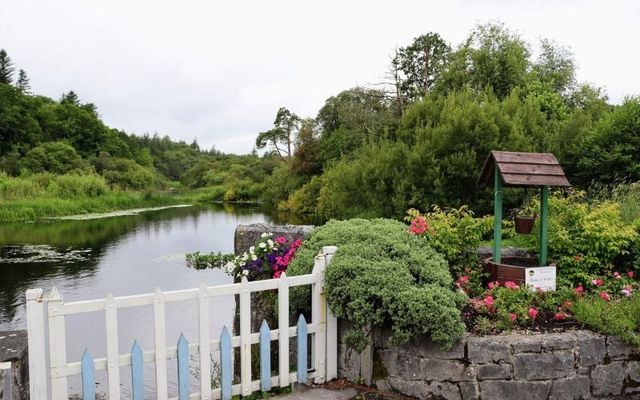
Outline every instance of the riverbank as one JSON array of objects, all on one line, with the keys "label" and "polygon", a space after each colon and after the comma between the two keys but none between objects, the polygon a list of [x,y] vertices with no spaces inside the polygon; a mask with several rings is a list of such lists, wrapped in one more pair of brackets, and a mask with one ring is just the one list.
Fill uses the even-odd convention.
[{"label": "riverbank", "polygon": [[0,205],[0,222],[35,221],[50,218],[93,213],[103,213],[136,208],[142,208],[175,205],[183,203],[182,198],[174,195],[157,193],[126,192],[113,192],[94,197],[60,198],[43,198],[3,201]]}]

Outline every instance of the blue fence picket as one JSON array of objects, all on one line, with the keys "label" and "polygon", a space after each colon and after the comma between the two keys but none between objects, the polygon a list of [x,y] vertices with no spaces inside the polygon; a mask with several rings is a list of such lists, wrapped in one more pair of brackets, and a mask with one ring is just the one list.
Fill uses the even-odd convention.
[{"label": "blue fence picket", "polygon": [[271,347],[270,328],[266,320],[263,320],[260,330],[260,358],[261,380],[261,390],[266,392],[271,390]]},{"label": "blue fence picket", "polygon": [[307,323],[302,313],[299,317],[297,325],[297,383],[306,383],[307,379]]},{"label": "blue fence picket", "polygon": [[82,380],[83,392],[83,400],[95,400],[95,389],[94,370],[93,357],[86,348],[81,359]]},{"label": "blue fence picket", "polygon": [[135,340],[131,350],[132,363],[131,367],[132,381],[132,396],[133,400],[144,400],[144,393],[143,354],[142,350],[137,340]]},{"label": "blue fence picket", "polygon": [[177,343],[177,354],[178,374],[179,400],[189,400],[189,369],[188,342],[182,333]]},{"label": "blue fence picket", "polygon": [[224,326],[222,331],[220,339],[221,375],[221,400],[231,400],[232,396],[232,372],[231,353],[232,349],[231,344],[231,337],[226,326]]}]

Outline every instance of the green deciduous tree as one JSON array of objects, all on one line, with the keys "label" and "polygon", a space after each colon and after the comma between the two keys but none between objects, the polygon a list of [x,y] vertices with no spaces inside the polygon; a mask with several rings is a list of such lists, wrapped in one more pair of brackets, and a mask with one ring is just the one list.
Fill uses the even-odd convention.
[{"label": "green deciduous tree", "polygon": [[288,162],[292,155],[294,140],[300,125],[300,118],[294,113],[282,106],[278,111],[274,123],[274,127],[268,131],[260,132],[256,140],[256,148],[261,149],[268,147],[284,161]]}]

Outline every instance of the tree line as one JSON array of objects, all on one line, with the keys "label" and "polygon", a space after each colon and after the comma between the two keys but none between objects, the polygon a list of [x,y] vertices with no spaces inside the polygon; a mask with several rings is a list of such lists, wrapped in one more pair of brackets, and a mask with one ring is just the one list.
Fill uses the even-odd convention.
[{"label": "tree line", "polygon": [[25,176],[41,173],[64,174],[100,174],[114,188],[129,190],[154,190],[166,188],[176,181],[190,187],[215,186],[215,200],[246,200],[258,199],[261,191],[260,184],[273,168],[272,156],[260,157],[256,154],[241,156],[224,154],[213,148],[209,150],[202,149],[195,140],[191,143],[172,140],[167,136],[145,134],[140,136],[109,127],[102,121],[95,105],[91,103],[83,103],[74,91],[65,92],[58,100],[32,94],[27,73],[20,68],[16,74],[16,68],[5,50],[0,50],[0,170],[10,176]]},{"label": "tree line", "polygon": [[[385,81],[377,85],[349,89],[327,99],[315,118],[303,119],[285,108],[278,110],[272,129],[258,135],[256,145],[278,155],[283,161],[269,178],[268,197],[282,209],[334,218],[385,216],[401,216],[408,207],[427,209],[433,204],[452,206],[469,205],[478,212],[490,211],[490,190],[477,182],[481,168],[491,150],[550,152],[555,153],[574,187],[585,188],[595,184],[608,184],[640,181],[640,99],[628,96],[621,105],[611,105],[603,88],[577,81],[575,60],[570,50],[549,39],[540,40],[537,57],[533,58],[531,45],[501,23],[476,25],[463,43],[453,47],[435,32],[419,36],[411,43],[394,51]],[[515,204],[521,194],[514,192],[507,201]]]}]

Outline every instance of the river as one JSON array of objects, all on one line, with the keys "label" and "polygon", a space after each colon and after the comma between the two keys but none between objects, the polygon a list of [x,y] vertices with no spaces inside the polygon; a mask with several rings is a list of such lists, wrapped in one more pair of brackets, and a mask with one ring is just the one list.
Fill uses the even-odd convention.
[{"label": "river", "polygon": [[[198,287],[203,283],[209,286],[231,282],[231,278],[220,270],[194,270],[186,267],[185,254],[191,252],[232,252],[234,231],[237,225],[261,222],[273,223],[279,222],[256,208],[221,206],[171,208],[128,215],[82,220],[59,220],[31,223],[0,224],[0,330],[26,329],[24,292],[29,288],[40,288],[49,292],[54,285],[66,301],[102,298],[111,292],[115,296],[150,293],[159,287],[162,291]],[[67,317],[67,362],[79,361],[85,348],[89,348],[94,357],[106,356],[104,313],[91,313]],[[133,341],[137,339],[145,350],[153,350],[153,316],[150,308],[139,307],[119,311],[118,316],[120,354],[129,352]],[[175,345],[181,332],[189,339],[197,342],[197,307],[186,302],[167,305],[167,345]],[[211,308],[211,332],[219,332],[223,325],[231,325],[235,305],[233,297],[217,298]],[[105,390],[104,370],[96,373],[99,391]],[[78,379],[70,379],[71,392],[77,392],[80,384]],[[153,378],[153,363],[145,366],[145,377]],[[123,396],[127,397],[129,382],[123,378]],[[120,376],[129,376],[124,368]]]}]

